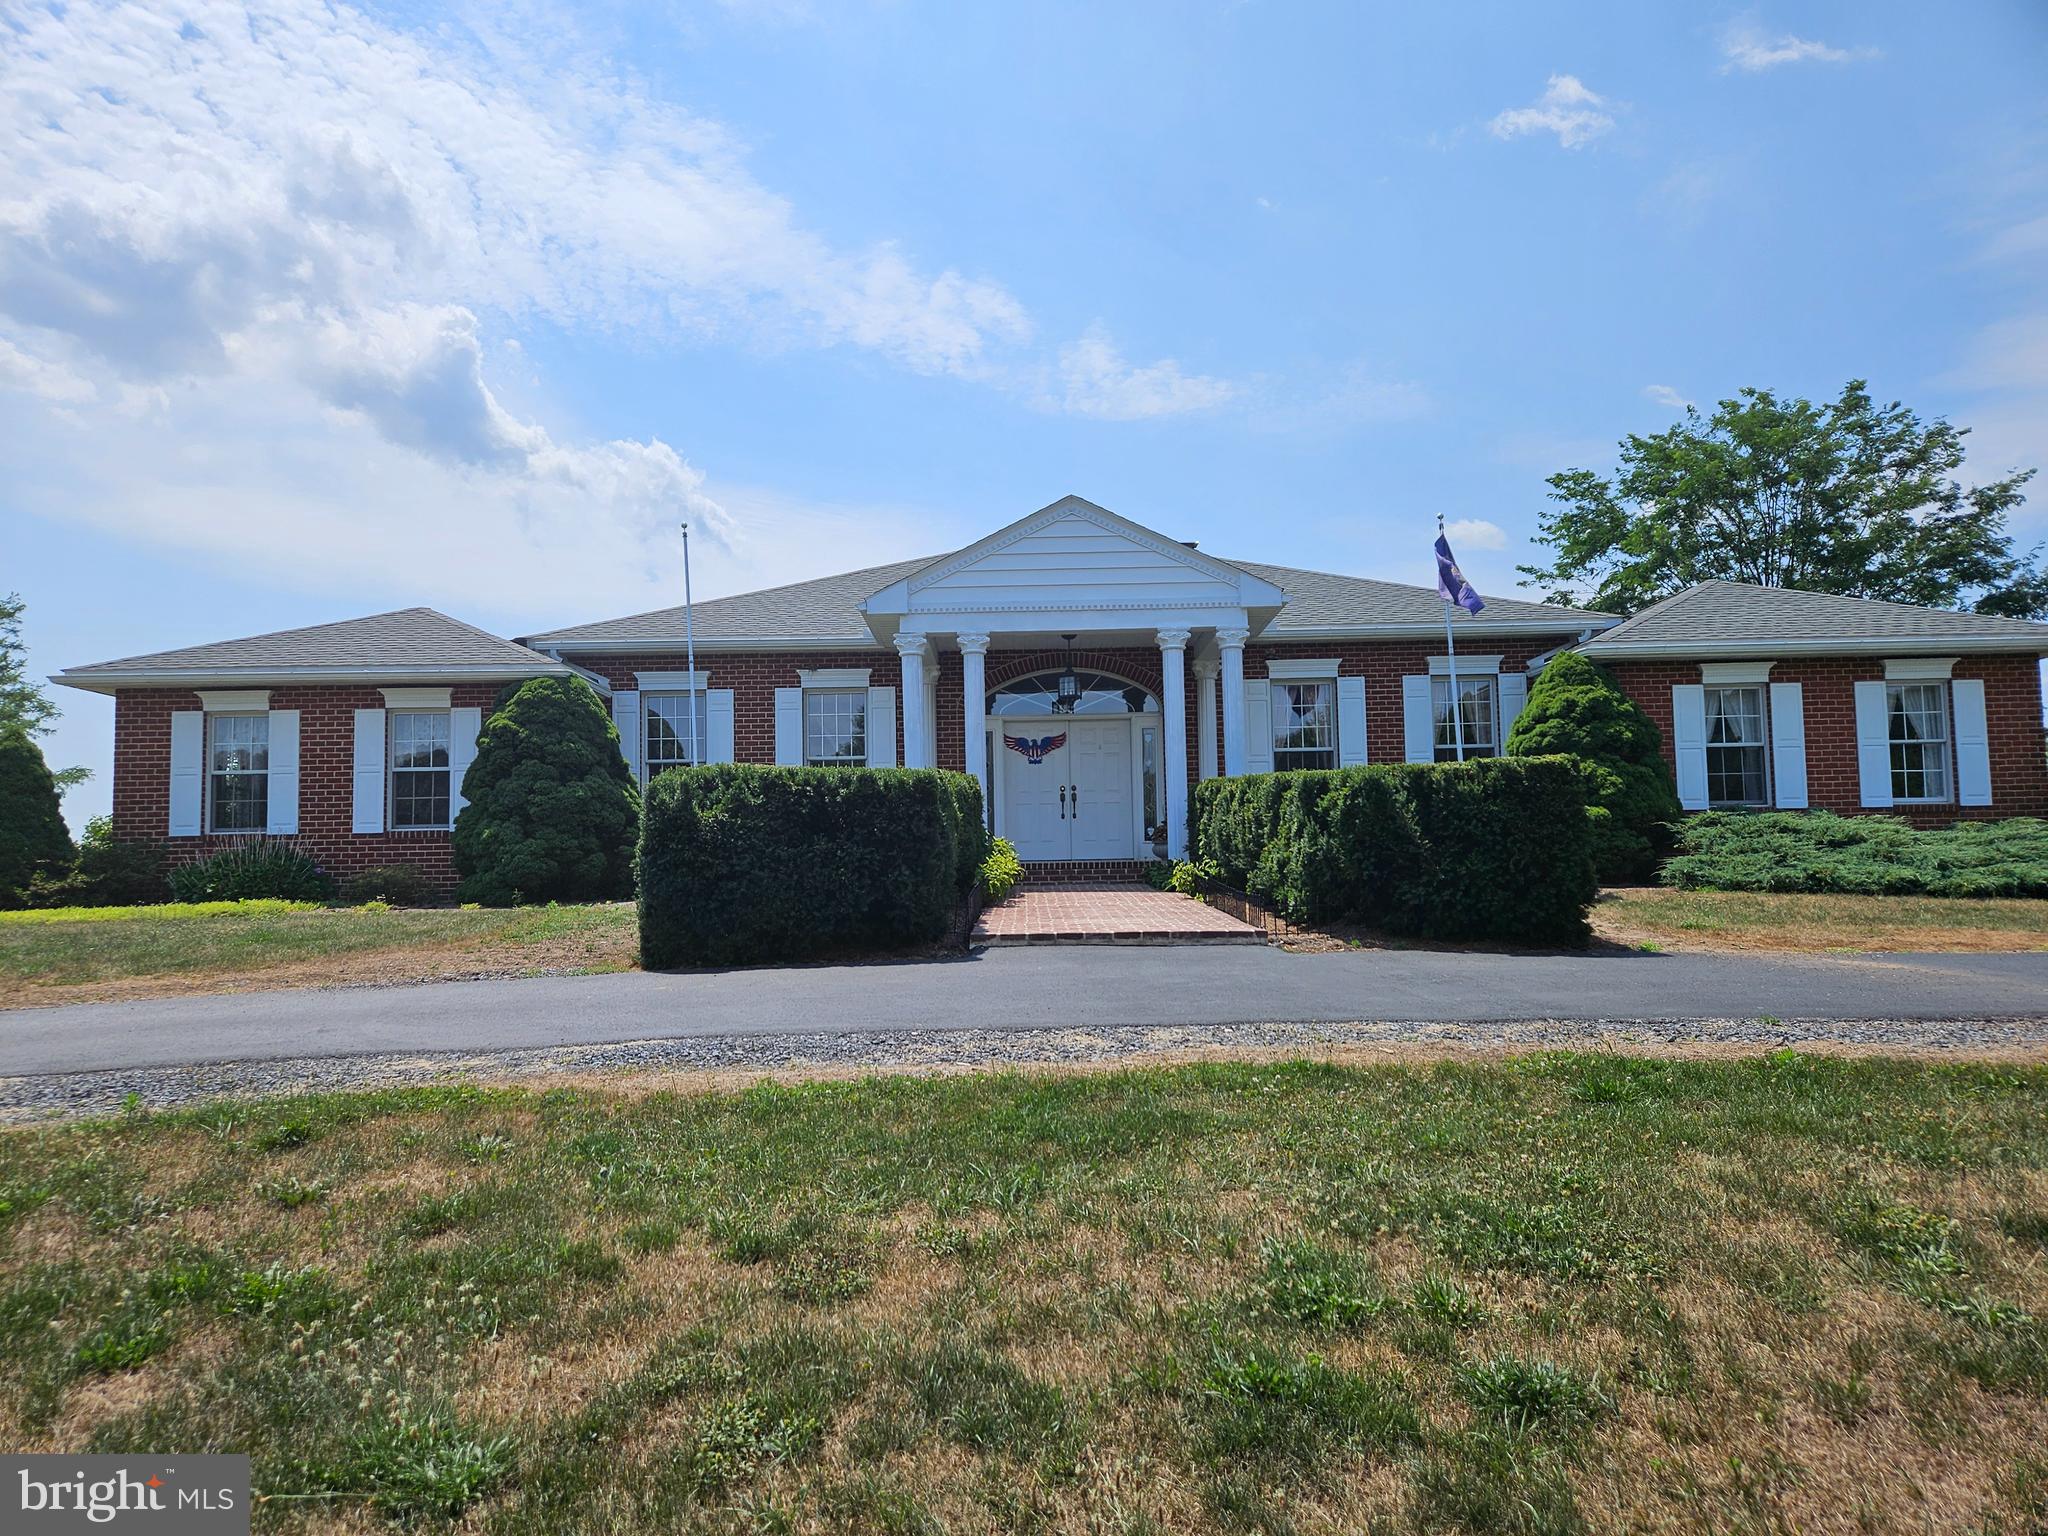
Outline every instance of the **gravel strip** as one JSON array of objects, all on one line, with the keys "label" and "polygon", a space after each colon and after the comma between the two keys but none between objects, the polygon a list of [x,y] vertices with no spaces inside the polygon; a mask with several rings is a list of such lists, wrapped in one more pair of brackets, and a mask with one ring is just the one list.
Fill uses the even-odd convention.
[{"label": "gravel strip", "polygon": [[1728,1019],[1678,1022],[1621,1020],[1445,1024],[1382,1022],[984,1031],[974,1030],[707,1036],[541,1049],[287,1059],[0,1078],[0,1125],[116,1112],[130,1103],[166,1110],[220,1098],[359,1089],[414,1084],[648,1071],[994,1067],[1093,1063],[1148,1055],[1383,1046],[1608,1048],[1638,1050],[1700,1046],[1840,1046],[1937,1054],[2048,1051],[2048,1020],[1929,1021]]}]

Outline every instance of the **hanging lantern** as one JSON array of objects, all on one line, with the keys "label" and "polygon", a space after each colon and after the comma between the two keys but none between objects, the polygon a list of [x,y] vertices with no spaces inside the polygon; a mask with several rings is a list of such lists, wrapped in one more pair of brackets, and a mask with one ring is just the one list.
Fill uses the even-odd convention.
[{"label": "hanging lantern", "polygon": [[1054,709],[1056,713],[1074,713],[1080,700],[1079,680],[1073,664],[1073,647],[1074,635],[1069,634],[1062,636],[1066,647],[1066,660],[1058,680]]}]

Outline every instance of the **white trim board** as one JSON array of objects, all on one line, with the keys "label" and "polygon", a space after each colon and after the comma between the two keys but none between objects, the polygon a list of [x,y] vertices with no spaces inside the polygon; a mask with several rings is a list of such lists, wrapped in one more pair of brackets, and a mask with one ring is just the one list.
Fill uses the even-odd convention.
[{"label": "white trim board", "polygon": [[394,710],[446,710],[452,707],[452,689],[448,687],[386,687],[379,690],[385,700],[386,708]]},{"label": "white trim board", "polygon": [[1339,673],[1339,658],[1312,658],[1308,659],[1270,659],[1265,663],[1268,677],[1275,680],[1321,680],[1335,678]]},{"label": "white trim board", "polygon": [[805,689],[841,689],[864,688],[870,686],[871,668],[829,668],[825,669],[798,669],[800,686]]},{"label": "white trim board", "polygon": [[1745,661],[1741,662],[1702,663],[1700,667],[1702,683],[1708,685],[1754,685],[1767,683],[1775,661]]},{"label": "white trim board", "polygon": [[1429,676],[1449,676],[1453,670],[1461,677],[1499,674],[1504,659],[1502,655],[1460,654],[1454,658],[1449,656],[1433,656],[1428,658]]},{"label": "white trim board", "polygon": [[702,690],[708,686],[708,672],[705,668],[694,671],[648,671],[634,673],[639,691],[670,692],[686,692],[692,689]]},{"label": "white trim board", "polygon": [[1950,679],[1958,656],[1895,659],[1887,658],[1884,663],[1884,674],[1886,682],[1915,681],[1937,681]]},{"label": "white trim board", "polygon": [[207,690],[198,692],[203,711],[207,713],[260,713],[269,711],[269,692],[265,690]]}]

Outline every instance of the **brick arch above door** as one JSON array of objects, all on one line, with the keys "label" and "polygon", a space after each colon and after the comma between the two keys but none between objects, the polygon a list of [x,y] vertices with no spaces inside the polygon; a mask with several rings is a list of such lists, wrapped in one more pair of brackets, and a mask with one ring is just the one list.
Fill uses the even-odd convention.
[{"label": "brick arch above door", "polygon": [[[1156,699],[1162,691],[1162,675],[1157,651],[1131,649],[1075,650],[1071,659],[1076,669],[1112,674],[1149,691]],[[984,681],[989,693],[1008,682],[1040,672],[1060,670],[1069,660],[1064,647],[1030,652],[989,652]]]}]

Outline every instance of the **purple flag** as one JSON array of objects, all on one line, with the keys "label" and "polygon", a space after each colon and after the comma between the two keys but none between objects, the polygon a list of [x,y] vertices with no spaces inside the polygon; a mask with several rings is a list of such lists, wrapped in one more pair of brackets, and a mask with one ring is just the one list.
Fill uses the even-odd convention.
[{"label": "purple flag", "polygon": [[1443,600],[1463,608],[1471,615],[1477,615],[1486,605],[1459,569],[1445,536],[1441,532],[1434,543],[1438,577],[1437,587]]}]

